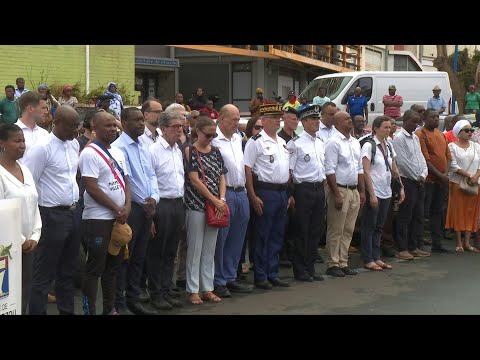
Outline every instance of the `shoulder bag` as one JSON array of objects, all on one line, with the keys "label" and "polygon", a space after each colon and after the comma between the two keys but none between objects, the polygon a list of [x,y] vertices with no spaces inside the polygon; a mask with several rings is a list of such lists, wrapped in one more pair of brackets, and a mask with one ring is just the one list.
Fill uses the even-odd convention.
[{"label": "shoulder bag", "polygon": [[[472,185],[468,185],[470,184],[466,181],[469,180],[465,177],[462,177],[459,183],[459,186],[461,190],[467,194],[472,195],[478,195],[478,193],[479,189],[478,184]],[[472,164],[474,159],[476,155],[476,149],[475,144],[471,143],[474,147],[474,155],[466,171],[467,172]]]},{"label": "shoulder bag", "polygon": [[[216,218],[216,208],[214,204],[208,200],[205,201],[206,213],[206,220],[207,224],[213,227],[220,228],[224,228],[229,226],[229,222],[230,212],[227,204],[225,202],[226,209],[221,219]],[[200,154],[197,148],[193,146],[197,155],[200,166],[202,173],[202,179],[204,184],[207,188],[205,175],[203,165]]]}]

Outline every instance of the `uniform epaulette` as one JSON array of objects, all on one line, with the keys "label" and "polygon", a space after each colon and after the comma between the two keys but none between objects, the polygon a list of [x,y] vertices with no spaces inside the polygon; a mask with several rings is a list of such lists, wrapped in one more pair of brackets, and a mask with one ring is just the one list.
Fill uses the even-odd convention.
[{"label": "uniform epaulette", "polygon": [[256,140],[261,137],[261,134],[256,134],[258,135],[252,136],[253,140]]}]

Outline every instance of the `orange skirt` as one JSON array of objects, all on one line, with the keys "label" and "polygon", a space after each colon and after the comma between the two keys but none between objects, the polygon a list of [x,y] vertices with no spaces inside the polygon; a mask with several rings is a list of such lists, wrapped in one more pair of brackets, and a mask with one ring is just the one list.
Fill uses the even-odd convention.
[{"label": "orange skirt", "polygon": [[459,184],[449,182],[449,191],[448,206],[445,227],[447,229],[452,229],[456,231],[476,231],[479,227],[480,201],[480,194],[475,196],[467,194],[460,189]]}]

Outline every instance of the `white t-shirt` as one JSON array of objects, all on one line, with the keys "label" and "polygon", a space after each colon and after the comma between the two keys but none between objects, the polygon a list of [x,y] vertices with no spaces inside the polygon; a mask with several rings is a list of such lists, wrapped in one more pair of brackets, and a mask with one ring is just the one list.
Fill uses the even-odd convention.
[{"label": "white t-shirt", "polygon": [[[99,188],[116,204],[122,208],[125,204],[125,194],[122,187],[115,178],[110,168],[102,157],[93,149],[87,146],[80,154],[79,165],[82,177],[91,177],[97,179]],[[114,212],[110,209],[99,204],[85,191],[84,196],[85,207],[83,213],[83,220],[92,219],[111,220],[116,218]],[[125,158],[123,153],[119,148],[112,147],[108,150],[124,172],[125,176],[128,176]],[[95,144],[89,144],[95,147],[104,154],[105,158],[109,160],[109,156]],[[120,171],[113,166],[119,178],[123,180]]]}]

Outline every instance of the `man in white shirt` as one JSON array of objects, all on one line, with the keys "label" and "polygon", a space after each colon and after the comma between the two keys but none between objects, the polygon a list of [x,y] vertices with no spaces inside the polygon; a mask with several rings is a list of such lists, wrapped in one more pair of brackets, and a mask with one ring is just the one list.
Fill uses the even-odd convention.
[{"label": "man in white shirt", "polygon": [[327,262],[327,275],[338,277],[343,277],[347,275],[357,275],[357,271],[348,267],[348,249],[351,242],[356,220],[360,207],[364,205],[365,199],[364,177],[361,156],[361,149],[359,141],[350,135],[353,125],[351,117],[349,113],[342,111],[334,114],[334,123],[337,131],[328,142],[325,149],[325,170],[328,184],[327,191],[327,236],[326,249],[328,257]]},{"label": "man in white shirt", "polygon": [[277,136],[277,132],[280,126],[280,120],[283,113],[280,104],[265,104],[260,106],[260,113],[264,129],[257,135],[252,137],[246,144],[244,156],[247,193],[251,204],[255,212],[255,286],[267,290],[271,290],[272,286],[289,287],[289,283],[278,279],[279,265],[279,253],[283,245],[287,210],[290,201],[287,195],[287,190],[289,178],[289,157],[285,142],[281,137]]},{"label": "man in white shirt", "polygon": [[157,205],[154,223],[155,223],[156,235],[150,242],[147,261],[148,289],[151,299],[151,305],[160,310],[170,310],[174,306],[181,306],[179,302],[171,296],[170,291],[174,269],[174,263],[182,228],[185,221],[185,211],[183,203],[184,187],[185,176],[184,178],[183,155],[177,142],[182,134],[183,115],[173,112],[166,112],[161,114],[159,123],[162,133],[157,142],[149,147],[153,168],[158,186],[160,199]]},{"label": "man in white shirt", "polygon": [[29,168],[33,176],[39,197],[38,202],[43,225],[42,232],[34,262],[34,266],[29,313],[47,315],[47,297],[51,284],[55,279],[55,290],[57,301],[57,307],[60,314],[74,314],[74,284],[73,279],[80,243],[79,231],[80,225],[75,216],[75,211],[79,196],[79,191],[76,179],[76,175],[79,158],[79,144],[75,137],[80,124],[79,115],[72,107],[65,105],[58,109],[54,118],[55,127],[51,134],[41,140],[31,148],[24,161],[25,166]]},{"label": "man in white shirt", "polygon": [[21,128],[24,134],[26,148],[24,156],[20,161],[23,162],[32,146],[36,144],[41,139],[48,136],[49,133],[44,129],[38,126],[37,122],[42,122],[44,114],[40,102],[40,97],[38,93],[32,92],[28,92],[21,96],[18,102],[21,115],[22,116],[15,124]]},{"label": "man in white shirt", "polygon": [[242,138],[237,132],[240,116],[238,108],[230,103],[221,108],[218,119],[217,137],[212,140],[212,145],[220,150],[225,166],[228,170],[225,176],[227,190],[225,199],[230,210],[230,221],[228,227],[219,229],[215,253],[215,260],[214,293],[220,297],[230,297],[230,292],[245,293],[251,292],[253,288],[237,282],[237,270],[250,215],[250,209],[245,187],[245,168],[242,149]]},{"label": "man in white shirt", "polygon": [[112,114],[105,112],[99,112],[93,116],[93,129],[96,134],[96,141],[85,147],[80,156],[79,163],[86,190],[84,196],[85,208],[82,216],[85,240],[88,246],[87,255],[87,264],[82,288],[84,308],[84,314],[96,315],[96,306],[98,279],[102,277],[103,309],[103,314],[118,314],[114,308],[116,275],[123,259],[125,247],[122,247],[119,253],[114,255],[107,252],[113,226],[116,221],[123,224],[127,221],[131,207],[131,195],[125,156],[121,150],[110,146],[110,142],[115,139],[117,133],[116,120]]},{"label": "man in white shirt", "polygon": [[323,106],[321,112],[321,119],[319,129],[316,134],[318,138],[319,138],[326,144],[331,137],[335,134],[336,130],[333,124],[334,115],[338,110],[335,103],[331,102],[326,102]]},{"label": "man in white shirt", "polygon": [[329,97],[326,96],[326,89],[323,87],[319,87],[318,90],[318,94],[317,96],[313,98],[313,105],[318,105],[321,107],[323,107],[325,103],[329,102],[331,101]]},{"label": "man in white shirt", "polygon": [[298,116],[302,122],[304,130],[297,138],[291,140],[287,145],[290,155],[289,165],[295,189],[294,195],[295,201],[295,223],[298,228],[295,245],[295,255],[293,263],[294,279],[307,282],[324,280],[322,276],[316,273],[314,266],[317,255],[317,246],[325,230],[325,194],[324,187],[326,178],[324,165],[325,153],[325,144],[315,136],[319,128],[320,118],[320,105],[311,105],[299,112]]},{"label": "man in white shirt", "polygon": [[15,96],[16,98],[20,98],[23,94],[29,92],[29,90],[25,89],[25,80],[22,78],[17,78],[16,81],[17,88],[15,88]]},{"label": "man in white shirt", "polygon": [[151,315],[156,314],[143,306],[140,302],[140,283],[147,252],[147,248],[151,235],[152,224],[156,206],[159,200],[157,181],[152,165],[151,156],[148,148],[139,141],[139,137],[143,134],[145,126],[144,117],[141,111],[134,107],[121,110],[121,118],[123,131],[119,138],[112,143],[112,147],[120,149],[125,155],[132,199],[131,204],[131,210],[127,222],[132,230],[132,238],[129,244],[129,253],[128,260],[123,263],[119,272],[116,286],[117,292],[115,304],[117,311],[127,306],[130,311],[139,315]]},{"label": "man in white shirt", "polygon": [[145,120],[145,128],[144,133],[138,138],[140,142],[144,144],[148,148],[153,144],[157,142],[162,134],[162,133],[159,127],[159,116],[163,111],[162,106],[159,101],[153,100],[148,100],[142,104],[142,108],[141,110],[144,116]]}]

